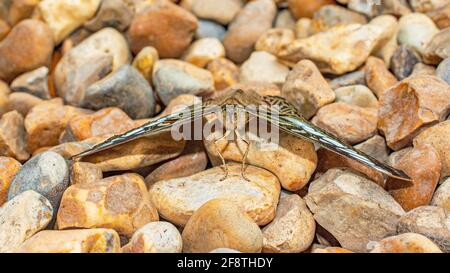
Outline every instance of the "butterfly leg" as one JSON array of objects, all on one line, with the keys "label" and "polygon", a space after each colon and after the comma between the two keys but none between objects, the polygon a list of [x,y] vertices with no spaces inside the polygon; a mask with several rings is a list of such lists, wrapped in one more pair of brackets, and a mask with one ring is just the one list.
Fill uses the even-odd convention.
[{"label": "butterfly leg", "polygon": [[226,179],[228,175],[228,168],[227,166],[224,158],[217,146],[217,143],[223,139],[228,137],[231,132],[232,131],[226,131],[224,135],[218,139],[214,141],[214,145],[216,153],[218,154],[222,162],[222,167],[223,165],[225,173],[224,177],[223,177],[219,180],[222,181]]},{"label": "butterfly leg", "polygon": [[249,182],[251,181],[246,177],[245,172],[245,167],[248,154],[250,147],[250,142],[241,136],[238,130],[235,131],[235,132],[238,139],[241,139],[246,145],[247,146],[243,156],[241,168],[241,175],[243,179]]}]

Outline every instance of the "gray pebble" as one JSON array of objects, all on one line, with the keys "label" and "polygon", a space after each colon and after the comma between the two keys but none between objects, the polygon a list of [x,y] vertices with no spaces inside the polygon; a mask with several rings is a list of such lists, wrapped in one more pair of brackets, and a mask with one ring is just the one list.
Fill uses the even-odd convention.
[{"label": "gray pebble", "polygon": [[437,76],[445,81],[449,84],[450,84],[450,57],[447,58],[441,62],[437,68],[436,73]]}]

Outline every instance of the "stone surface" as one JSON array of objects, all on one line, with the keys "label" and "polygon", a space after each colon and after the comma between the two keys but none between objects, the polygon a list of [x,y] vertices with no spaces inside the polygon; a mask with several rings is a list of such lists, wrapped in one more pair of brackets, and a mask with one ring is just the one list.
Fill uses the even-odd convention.
[{"label": "stone surface", "polygon": [[8,200],[10,200],[22,193],[29,190],[35,191],[43,196],[50,201],[55,213],[59,206],[61,198],[69,183],[69,169],[67,164],[63,157],[53,152],[45,152],[33,157],[24,164],[21,169],[17,172],[12,181],[8,193]]},{"label": "stone surface", "polygon": [[353,72],[337,77],[330,81],[329,82],[330,87],[334,90],[335,89],[339,89],[337,88],[353,85],[366,85],[365,72],[364,70],[360,70]]},{"label": "stone surface", "polygon": [[161,58],[175,58],[180,57],[183,52],[187,49],[195,34],[198,25],[197,18],[192,14],[184,9],[166,0],[157,0],[135,15],[128,31],[128,35],[130,40],[130,49],[136,54],[143,48],[147,46],[152,46],[157,50]]},{"label": "stone surface", "polygon": [[402,234],[385,238],[376,243],[374,247],[371,251],[371,253],[442,253],[438,246],[434,244],[431,240],[424,236],[419,234],[411,233]]},{"label": "stone surface", "polygon": [[182,238],[180,233],[175,226],[168,222],[160,221],[158,222],[152,222],[145,225],[136,231],[133,235],[129,243],[123,247],[123,252],[128,253],[181,253],[182,249]]},{"label": "stone surface", "polygon": [[226,0],[215,2],[207,0],[192,0],[191,11],[199,18],[212,20],[222,24],[226,25],[231,22],[236,15],[241,10],[243,3],[239,0]]},{"label": "stone surface", "polygon": [[183,60],[187,62],[195,65],[199,67],[204,68],[211,61],[221,58],[225,57],[225,49],[222,44],[218,39],[214,38],[204,38],[196,40],[193,44],[192,42],[191,46],[187,50],[182,57]]},{"label": "stone surface", "polygon": [[0,43],[0,56],[3,56],[0,60],[0,79],[9,82],[13,80],[17,76],[23,73],[49,64],[53,49],[53,41],[51,31],[45,23],[37,20],[28,19],[23,21],[16,25]]},{"label": "stone surface", "polygon": [[298,20],[295,25],[295,30],[296,38],[299,39],[307,38],[313,34],[312,25],[312,20],[308,18],[304,17]]},{"label": "stone surface", "polygon": [[159,60],[159,56],[157,51],[155,48],[151,47],[144,47],[135,57],[132,63],[133,67],[137,69],[147,81],[151,83],[154,64]]},{"label": "stone surface", "polygon": [[351,251],[343,248],[337,247],[316,247],[318,248],[314,248],[311,253],[355,253]]},{"label": "stone surface", "polygon": [[384,38],[392,31],[385,26],[377,23],[371,23],[366,25],[354,24],[336,27],[324,32],[319,33],[304,39],[299,39],[290,44],[287,48],[279,53],[279,57],[284,60],[295,63],[303,59],[309,59],[316,63],[321,72],[340,75],[354,70],[363,64],[371,53]]},{"label": "stone surface", "polygon": [[335,99],[335,94],[321,74],[316,65],[312,62],[308,60],[302,60],[295,65],[293,69],[288,75],[282,89],[282,96],[288,100],[305,118],[309,119],[323,106],[333,102]]},{"label": "stone surface", "polygon": [[219,58],[209,62],[206,68],[212,75],[214,83],[215,90],[222,90],[235,84],[239,82],[239,69],[234,63],[227,59],[223,58]]},{"label": "stone surface", "polygon": [[438,65],[436,72],[436,76],[440,78],[449,84],[450,84],[450,57],[448,58],[447,58]]},{"label": "stone surface", "polygon": [[275,84],[281,87],[285,81],[287,76],[289,72],[289,68],[277,61],[277,58],[273,55],[267,52],[263,51],[254,51],[250,56],[240,67],[239,80],[240,83],[257,82],[263,82],[268,83]]},{"label": "stone surface", "polygon": [[185,62],[173,59],[167,59],[156,62],[153,73],[153,83],[159,98],[166,105],[175,97],[181,94],[206,95],[210,93],[214,90],[214,85],[213,78],[210,72]]},{"label": "stone surface", "polygon": [[295,28],[296,21],[289,10],[287,9],[282,9],[282,10],[278,12],[276,18],[275,17],[274,27],[277,28],[282,28],[294,30]]},{"label": "stone surface", "polygon": [[58,213],[57,218],[58,229],[81,228],[111,228],[117,231],[121,235],[129,237],[138,229],[148,223],[159,219],[158,213],[150,200],[142,177],[136,174],[130,173],[121,175],[109,177],[93,183],[81,184],[76,184],[69,187],[64,193]]},{"label": "stone surface", "polygon": [[120,31],[123,31],[130,25],[134,15],[133,11],[129,5],[127,5],[127,1],[119,0],[102,0],[99,7],[95,17],[88,21],[84,23],[84,27],[89,30],[95,32],[105,27],[111,27],[115,28]]},{"label": "stone surface", "polygon": [[450,253],[450,227],[448,223],[450,216],[449,212],[443,208],[431,206],[422,206],[414,209],[402,216],[398,224],[397,229],[398,233],[402,233],[411,232],[421,234],[433,241],[443,252]]},{"label": "stone surface", "polygon": [[0,156],[0,206],[2,206],[7,200],[7,196],[10,185],[11,182],[15,175],[20,169],[22,166],[19,162],[12,158],[8,157]]},{"label": "stone surface", "polygon": [[43,19],[53,32],[52,36],[56,44],[58,44],[74,30],[80,26],[89,19],[94,16],[100,4],[101,0],[43,0],[39,3],[38,8],[39,12]]},{"label": "stone surface", "polygon": [[449,152],[450,144],[450,140],[448,137],[450,130],[450,121],[447,120],[431,127],[425,130],[417,136],[414,140],[414,146],[425,144],[429,144],[433,146],[438,153],[440,157],[442,165],[441,177],[443,178],[450,175],[450,156]]},{"label": "stone surface", "polygon": [[437,189],[434,194],[431,203],[431,205],[441,207],[450,211],[450,178],[447,178]]},{"label": "stone surface", "polygon": [[355,144],[363,141],[375,135],[377,128],[377,110],[373,108],[365,108],[340,102],[336,102],[322,107],[317,113],[312,120],[313,124],[338,137],[349,144]]},{"label": "stone surface", "polygon": [[18,248],[17,252],[24,253],[120,253],[120,239],[118,233],[111,229],[100,229],[76,229],[60,231],[61,230],[46,230],[38,233],[27,240]]},{"label": "stone surface", "polygon": [[412,185],[401,185],[405,183],[398,181],[391,181],[388,184],[388,188],[389,192],[399,204],[403,207],[406,212],[417,207],[429,204],[438,183],[441,171],[441,163],[439,155],[435,149],[430,145],[418,145],[401,157],[401,159],[392,166],[403,171],[412,179]]},{"label": "stone surface", "polygon": [[416,50],[421,54],[425,54],[425,48],[427,44],[438,31],[437,27],[431,19],[424,14],[418,13],[411,13],[401,17],[399,21],[398,40],[401,45],[405,44],[410,46]]},{"label": "stone surface", "polygon": [[87,88],[83,99],[81,103],[82,107],[90,109],[97,110],[108,107],[118,107],[128,114],[132,119],[146,118],[154,115],[155,109],[155,101],[151,87],[145,79],[136,69],[129,65],[124,65],[111,75],[106,78],[91,85]]},{"label": "stone surface", "polygon": [[288,0],[288,5],[291,12],[294,16],[294,17],[298,19],[302,17],[312,17],[314,13],[318,10],[323,6],[332,4],[336,4],[334,0],[317,0],[313,1],[307,0]]},{"label": "stone surface", "polygon": [[145,179],[147,187],[158,181],[190,176],[205,170],[207,166],[208,162],[208,158],[202,143],[201,141],[191,141],[187,142],[186,146],[181,155],[176,158],[163,163],[151,172]]},{"label": "stone surface", "polygon": [[8,85],[2,81],[0,79],[0,116],[9,111],[10,111],[11,108],[9,98],[10,90]]},{"label": "stone surface", "polygon": [[2,38],[5,38],[9,32],[10,31],[10,27],[5,21],[0,19],[0,41],[4,39]]},{"label": "stone surface", "polygon": [[0,119],[0,155],[12,157],[20,161],[27,160],[30,156],[27,150],[26,134],[24,124],[24,120],[21,114],[16,111],[10,111],[10,112],[3,114]]},{"label": "stone surface", "polygon": [[295,194],[291,194],[286,196],[281,196],[278,206],[275,219],[268,225],[262,229],[263,237],[263,252],[276,253],[297,253],[306,250],[311,244],[314,238],[315,232],[315,222],[313,217],[306,205],[305,201]]},{"label": "stone surface", "polygon": [[367,251],[366,246],[369,241],[377,241],[396,231],[396,226],[399,219],[404,213],[400,205],[381,187],[369,180],[350,172],[338,169],[330,169],[318,179],[312,182],[309,188],[308,194],[305,199],[309,208],[314,215],[316,222],[335,237],[343,247],[352,251],[361,252]]},{"label": "stone surface", "polygon": [[162,217],[179,226],[184,226],[197,209],[210,200],[217,198],[221,198],[229,200],[240,206],[254,221],[260,225],[264,225],[270,222],[274,218],[280,190],[280,186],[277,178],[269,172],[263,169],[251,166],[246,167],[245,175],[250,179],[250,183],[241,177],[240,169],[240,165],[236,164],[229,164],[228,169],[229,173],[227,179],[221,181],[225,174],[221,167],[215,167],[188,177],[162,180],[151,185],[149,191],[151,200],[155,205]]},{"label": "stone surface", "polygon": [[315,33],[325,31],[337,26],[342,26],[352,24],[366,24],[367,20],[365,16],[361,14],[337,5],[325,5],[315,12],[311,24],[311,30]]},{"label": "stone surface", "polygon": [[450,29],[447,28],[437,33],[433,37],[427,45],[425,49],[424,60],[427,63],[432,64],[436,64],[440,63],[444,59],[450,57]]},{"label": "stone surface", "polygon": [[386,68],[385,63],[381,59],[374,57],[369,57],[366,63],[365,68],[365,76],[367,85],[377,96],[379,99],[383,95],[385,91],[397,84],[398,82],[395,76]]},{"label": "stone surface", "polygon": [[414,11],[424,13],[432,11],[442,7],[449,3],[448,2],[447,0],[411,0],[409,1]]},{"label": "stone surface", "polygon": [[71,106],[63,105],[61,99],[58,98],[40,103],[31,109],[28,113],[25,119],[25,127],[27,135],[28,148],[29,152],[33,152],[42,147],[58,145],[59,141],[59,137],[64,130],[70,119],[76,116],[87,114],[90,112],[89,111]]},{"label": "stone surface", "polygon": [[242,10],[235,16],[229,26],[223,42],[226,50],[226,56],[231,60],[237,63],[241,63],[249,57],[253,49],[255,43],[261,35],[271,27],[276,14],[276,7],[272,0],[255,0],[257,1],[252,1],[246,4]]},{"label": "stone surface", "polygon": [[412,72],[410,76],[425,75],[435,76],[436,74],[436,69],[434,66],[428,65],[421,63],[417,63],[414,67]]},{"label": "stone surface", "polygon": [[[271,146],[266,141],[250,132],[247,132],[244,137],[249,141],[250,145],[247,156],[246,162],[251,165],[260,167],[270,171],[278,177],[283,188],[292,191],[298,190],[305,186],[311,177],[317,164],[317,156],[312,143],[285,133],[280,131],[279,141],[277,146]],[[242,162],[244,153],[248,146],[243,140],[239,138],[229,142],[226,138],[219,141],[214,145],[215,140],[221,138],[217,131],[204,139],[204,143],[210,159],[214,167],[223,164],[217,152],[219,150],[225,160],[237,162]]]},{"label": "stone surface", "polygon": [[83,99],[86,88],[91,84],[103,78],[111,72],[116,70],[124,64],[130,63],[130,54],[127,43],[123,35],[113,28],[105,28],[88,37],[64,55],[57,65],[54,72],[54,81],[58,96],[62,97],[68,103],[74,105],[78,105]]},{"label": "stone surface", "polygon": [[45,228],[52,218],[52,207],[49,201],[41,195],[33,191],[25,191],[6,203],[0,207],[0,253],[11,252],[15,250],[27,239],[37,232]]},{"label": "stone surface", "polygon": [[433,11],[428,12],[426,15],[432,19],[438,28],[442,29],[446,28],[450,26],[450,3],[445,6],[444,6]]},{"label": "stone surface", "polygon": [[43,99],[50,99],[51,97],[48,87],[48,72],[49,72],[48,68],[44,66],[29,72],[23,74],[16,78],[11,84],[11,90],[15,92],[25,92]]},{"label": "stone surface", "polygon": [[398,150],[411,144],[412,139],[423,129],[423,126],[427,126],[439,121],[443,121],[450,112],[450,86],[443,81],[436,77],[430,76],[415,76],[405,79],[385,92],[380,100],[378,129],[382,131],[386,138],[389,147],[394,150]]},{"label": "stone surface", "polygon": [[221,199],[213,199],[203,205],[192,215],[182,233],[183,243],[183,251],[188,253],[197,252],[208,252],[218,248],[229,248],[237,250],[241,252],[260,252],[263,245],[263,236],[257,224],[238,206],[232,201]]},{"label": "stone surface", "polygon": [[270,29],[260,36],[255,45],[255,51],[265,51],[274,55],[278,55],[279,51],[287,46],[295,40],[295,35],[294,31],[290,29],[280,28],[274,28]]},{"label": "stone surface", "polygon": [[74,162],[72,166],[71,165],[70,182],[73,185],[77,184],[81,184],[94,183],[100,181],[103,177],[103,175],[101,169],[94,164],[86,162]]},{"label": "stone surface", "polygon": [[416,64],[421,62],[421,58],[414,48],[408,45],[400,45],[395,51],[393,55],[391,60],[390,67],[397,79],[402,80],[411,75],[413,69]]},{"label": "stone surface", "polygon": [[222,41],[226,32],[226,31],[225,27],[219,24],[212,21],[204,20],[199,20],[198,23],[198,27],[195,36],[197,39],[208,38],[215,38],[221,41]]},{"label": "stone surface", "polygon": [[12,112],[13,111],[15,110],[18,112],[23,116],[26,117],[27,113],[35,106],[43,101],[43,100],[37,97],[27,93],[21,92],[14,92],[9,95],[8,100],[8,106]]},{"label": "stone surface", "polygon": [[378,108],[378,101],[377,99],[370,89],[363,85],[353,85],[339,88],[335,90],[336,98],[336,102],[341,102],[365,108]]}]

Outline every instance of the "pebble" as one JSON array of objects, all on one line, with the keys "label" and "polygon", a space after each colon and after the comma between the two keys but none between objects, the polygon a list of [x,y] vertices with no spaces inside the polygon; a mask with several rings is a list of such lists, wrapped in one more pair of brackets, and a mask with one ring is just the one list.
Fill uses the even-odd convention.
[{"label": "pebble", "polygon": [[338,137],[349,144],[356,144],[368,139],[376,134],[377,128],[377,110],[373,108],[365,108],[340,102],[336,102],[325,106],[319,109],[316,116],[312,120],[313,124]]},{"label": "pebble", "polygon": [[192,141],[187,143],[182,154],[176,158],[169,161],[163,163],[151,172],[145,179],[147,187],[158,181],[190,176],[203,171],[206,169],[208,162],[208,158],[202,143],[201,141]]},{"label": "pebble", "polygon": [[129,243],[123,247],[123,252],[126,253],[181,253],[183,241],[180,233],[176,227],[168,222],[158,221],[156,222],[151,222],[138,229],[133,235]]},{"label": "pebble", "polygon": [[103,178],[103,174],[100,168],[94,164],[93,163],[83,162],[74,162],[71,167],[70,179],[71,185],[80,184],[84,184],[93,183],[99,181]]},{"label": "pebble", "polygon": [[20,169],[22,166],[18,161],[13,158],[9,157],[0,156],[0,208],[7,200],[7,196],[10,185],[11,182],[15,175]]},{"label": "pebble", "polygon": [[[267,141],[249,132],[245,133],[245,138],[251,143],[247,155],[246,162],[251,165],[260,167],[270,171],[277,176],[283,188],[291,191],[295,191],[301,189],[307,184],[311,177],[317,164],[317,156],[312,143],[280,131],[278,146],[270,146]],[[209,156],[211,162],[214,166],[218,166],[222,164],[217,152],[220,151],[225,160],[230,160],[236,162],[242,162],[245,150],[247,149],[247,144],[241,139],[230,141],[223,139],[219,141],[214,145],[215,140],[220,137],[216,132],[205,137],[204,144]]]},{"label": "pebble", "polygon": [[16,111],[10,111],[10,112],[3,114],[0,119],[0,155],[5,156],[12,157],[20,161],[26,161],[30,156],[27,150],[26,134],[24,124],[24,120],[21,114]]},{"label": "pebble", "polygon": [[87,229],[57,230],[47,230],[39,232],[23,243],[20,247],[17,252],[24,253],[120,253],[120,239],[118,233],[111,229],[94,228],[92,229]]},{"label": "pebble", "polygon": [[249,165],[245,170],[245,174],[250,180],[250,182],[242,178],[240,170],[241,166],[237,164],[229,164],[228,169],[229,173],[227,179],[221,181],[225,174],[222,167],[215,167],[198,173],[188,177],[179,178],[157,181],[149,187],[150,198],[155,205],[162,217],[179,226],[185,226],[188,221],[197,209],[210,200],[217,198],[223,198],[232,201],[242,207],[245,211],[257,224],[262,225],[268,224],[274,218],[280,192],[280,187],[279,182],[275,175],[263,169]]},{"label": "pebble", "polygon": [[312,23],[312,19],[304,17],[298,20],[295,25],[295,30],[296,38],[299,39],[307,38],[313,34]]},{"label": "pebble", "polygon": [[7,84],[0,80],[0,117],[5,113],[9,111],[10,111],[11,107],[9,99],[9,95],[11,92],[9,88],[8,84]]},{"label": "pebble", "polygon": [[276,7],[273,0],[257,0],[247,3],[243,8],[234,18],[228,27],[228,31],[225,35],[223,42],[226,50],[226,57],[236,63],[242,63],[249,57],[253,50],[254,45],[261,35],[271,28],[274,19],[276,15]]},{"label": "pebble", "polygon": [[221,58],[210,61],[206,68],[212,75],[215,89],[219,91],[238,83],[239,79],[239,68],[231,61],[225,58]]},{"label": "pebble", "polygon": [[177,58],[181,56],[183,52],[187,49],[194,37],[198,24],[197,18],[188,11],[166,0],[156,0],[147,7],[135,15],[128,30],[128,35],[131,49],[135,55],[146,46],[151,46],[155,48],[161,58]]},{"label": "pebble", "polygon": [[282,9],[282,10],[278,12],[276,18],[275,17],[274,27],[277,28],[281,28],[293,30],[295,29],[296,20],[293,17],[289,9]]},{"label": "pebble", "polygon": [[132,63],[132,66],[139,71],[144,78],[150,83],[151,83],[154,64],[159,60],[159,56],[158,53],[156,49],[152,47],[144,47],[135,57]]},{"label": "pebble", "polygon": [[402,80],[410,76],[416,64],[421,62],[421,59],[419,55],[415,50],[415,49],[408,45],[400,45],[396,50],[393,55],[391,60],[390,67],[397,79]]},{"label": "pebble", "polygon": [[338,240],[342,247],[355,252],[366,252],[366,246],[369,241],[378,241],[395,232],[397,223],[399,219],[404,213],[402,207],[381,187],[369,180],[351,172],[339,169],[331,169],[310,184],[308,194],[305,198],[306,203],[313,214],[317,223],[330,233]]},{"label": "pebble", "polygon": [[241,9],[243,4],[241,0],[224,0],[215,2],[208,0],[192,0],[191,11],[199,18],[212,20],[217,22],[223,25],[229,24],[238,13]]},{"label": "pebble", "polygon": [[149,198],[145,184],[141,176],[131,173],[121,175],[108,177],[96,182],[71,185],[65,192],[62,199],[60,208],[57,215],[57,225],[59,229],[78,228],[111,228],[115,230],[120,234],[130,238],[134,232],[146,224],[152,221],[159,221],[158,213]]},{"label": "pebble", "polygon": [[435,76],[436,74],[436,69],[434,66],[428,65],[421,63],[417,63],[414,67],[412,72],[410,76],[425,75]]},{"label": "pebble", "polygon": [[338,26],[342,26],[352,24],[366,24],[367,20],[365,16],[361,14],[337,5],[325,5],[315,12],[311,23],[312,31],[315,33],[326,31],[334,27]]},{"label": "pebble", "polygon": [[226,31],[225,27],[219,24],[212,21],[206,20],[199,20],[198,23],[198,27],[196,31],[195,37],[198,39],[207,38],[215,38],[221,41],[222,41],[225,35]]},{"label": "pebble", "polygon": [[378,98],[381,98],[385,91],[389,89],[398,83],[398,81],[394,75],[387,69],[384,61],[378,58],[372,56],[367,59],[366,64],[364,69],[365,71],[365,79],[368,87],[375,93]]},{"label": "pebble", "polygon": [[370,89],[363,85],[352,85],[350,86],[342,87],[335,90],[336,98],[336,102],[341,102],[365,108],[378,108],[378,100]]},{"label": "pebble", "polygon": [[435,10],[431,11],[427,13],[427,16],[431,18],[439,29],[444,29],[450,26],[450,3],[446,5]]},{"label": "pebble", "polygon": [[289,68],[277,61],[276,56],[264,51],[254,51],[250,56],[240,67],[239,80],[240,83],[261,82],[275,84],[281,87],[285,81],[287,76],[289,72]]},{"label": "pebble", "polygon": [[94,83],[87,88],[83,99],[81,103],[82,107],[95,110],[99,110],[108,107],[117,107],[121,109],[133,119],[146,118],[154,115],[155,111],[155,100],[153,96],[153,92],[151,87],[142,75],[134,68],[130,65],[124,65],[115,72],[106,78]]},{"label": "pebble", "polygon": [[441,207],[447,210],[448,211],[450,211],[450,178],[448,178],[444,180],[444,181],[437,189],[434,194],[431,203],[431,205]]},{"label": "pebble", "polygon": [[397,228],[397,233],[404,233],[411,232],[420,234],[425,236],[435,243],[443,252],[448,253],[450,252],[450,227],[448,224],[448,220],[450,216],[449,212],[444,208],[432,206],[420,206],[410,211],[400,218]]},{"label": "pebble", "polygon": [[267,31],[262,35],[260,37],[257,41],[255,45],[255,51],[261,51],[265,51],[272,54],[276,56],[278,52],[287,46],[295,40],[295,35],[294,31],[290,29],[280,28],[272,28]]},{"label": "pebble", "polygon": [[434,35],[430,42],[427,45],[425,49],[424,61],[429,64],[438,64],[444,59],[450,57],[450,29],[444,29]]},{"label": "pebble", "polygon": [[231,248],[246,253],[257,253],[261,251],[263,244],[263,235],[257,224],[235,203],[231,201],[222,199],[213,199],[206,203],[196,210],[186,225],[182,233],[183,243],[183,252],[189,253],[208,252],[218,248]]},{"label": "pebble", "polygon": [[52,207],[49,201],[43,196],[33,191],[29,190],[18,195],[4,204],[0,208],[0,253],[12,252],[18,248],[25,240],[29,238],[37,232],[45,228],[49,223],[52,218]]},{"label": "pebble", "polygon": [[10,30],[11,29],[9,25],[5,21],[0,19],[0,41],[4,39],[6,37]]},{"label": "pebble", "polygon": [[[51,31],[47,25],[40,21],[32,19],[27,19],[14,26],[7,36],[0,42],[0,56],[3,56],[0,60],[0,80],[8,82],[12,81],[17,76],[23,73],[49,64],[53,49],[54,46]],[[24,37],[26,37],[27,43],[23,42]]]},{"label": "pebble", "polygon": [[9,95],[8,100],[8,106],[10,110],[19,112],[22,116],[26,117],[27,113],[35,106],[40,103],[44,101],[43,100],[39,98],[28,93],[20,92],[14,92]]},{"label": "pebble", "polygon": [[392,166],[403,171],[412,179],[412,185],[405,186],[401,187],[402,182],[394,180],[387,184],[389,192],[405,211],[409,211],[417,207],[429,204],[438,183],[441,171],[441,162],[438,152],[430,145],[418,145],[401,157],[401,159]]},{"label": "pebble", "polygon": [[304,200],[296,194],[290,194],[286,196],[281,196],[277,209],[276,215],[273,221],[262,229],[263,237],[263,247],[262,252],[275,253],[297,253],[305,250],[313,243],[315,232],[315,222],[311,213],[308,209]]},{"label": "pebble", "polygon": [[374,23],[365,25],[353,24],[335,27],[327,31],[321,32],[304,39],[299,39],[290,44],[287,48],[279,53],[279,57],[284,60],[295,63],[303,59],[309,59],[317,64],[321,72],[341,75],[354,70],[363,64],[372,52],[383,39],[386,39],[386,33],[392,31],[382,26]]},{"label": "pebble", "polygon": [[85,91],[88,86],[107,76],[110,72],[115,71],[124,64],[128,64],[131,57],[126,40],[122,34],[113,28],[105,28],[93,34],[71,49],[61,58],[56,67],[54,73],[54,81],[58,96],[63,98],[67,103],[77,106],[83,101]]},{"label": "pebble", "polygon": [[422,55],[425,53],[426,46],[435,34],[438,33],[438,29],[432,20],[424,14],[418,13],[411,13],[401,17],[399,21],[398,38],[398,42],[402,45],[408,45],[415,49]]},{"label": "pebble", "polygon": [[134,15],[133,11],[126,1],[120,0],[102,0],[99,7],[97,12],[94,18],[84,23],[84,27],[90,31],[95,32],[105,27],[111,27],[116,29],[122,31],[126,30],[131,23]]},{"label": "pebble", "polygon": [[447,58],[441,62],[437,68],[436,72],[436,76],[440,78],[446,82],[450,85],[450,57]]},{"label": "pebble", "polygon": [[335,4],[335,0],[289,0],[287,1],[288,3],[289,9],[295,18],[298,19],[305,17],[311,18],[314,14],[317,11],[323,6],[328,5]]},{"label": "pebble", "polygon": [[389,147],[394,150],[398,150],[411,144],[412,140],[420,131],[421,127],[429,125],[435,122],[444,121],[450,111],[450,86],[443,81],[436,77],[430,76],[413,76],[405,79],[386,91],[384,93],[380,100],[379,117],[378,129],[382,131],[386,138]]},{"label": "pebble", "polygon": [[318,248],[314,248],[314,250],[310,252],[313,253],[347,253],[355,253],[351,251],[343,248],[337,247],[316,247]]},{"label": "pebble", "polygon": [[214,90],[214,81],[212,75],[209,71],[197,67],[189,63],[173,59],[164,59],[166,60],[161,60],[155,63],[152,81],[159,99],[166,105],[175,97],[181,94],[206,95],[210,93]]},{"label": "pebble", "polygon": [[431,240],[424,236],[419,234],[413,233],[406,233],[402,234],[385,238],[376,243],[370,253],[442,253],[438,246],[434,244]]},{"label": "pebble", "polygon": [[228,248],[217,248],[213,250],[208,253],[241,253],[240,251]]},{"label": "pebble", "polygon": [[[330,81],[329,82],[330,87],[334,90],[339,88],[342,87],[354,85],[366,85],[365,72],[364,70],[358,70],[354,72],[353,72],[337,77]],[[368,60],[371,58],[370,56]]]},{"label": "pebble", "polygon": [[450,146],[450,139],[447,137],[450,132],[450,121],[448,120],[437,124],[422,131],[418,136],[414,138],[414,146],[425,144],[429,144],[433,146],[438,153],[440,157],[442,165],[441,176],[443,178],[450,175],[450,157],[448,153]]},{"label": "pebble", "polygon": [[8,194],[8,200],[10,200],[22,193],[29,190],[35,191],[43,196],[50,201],[55,213],[59,206],[61,198],[69,183],[69,168],[64,158],[53,152],[43,152],[27,161],[16,174],[11,182]]},{"label": "pebble", "polygon": [[74,30],[80,26],[89,19],[94,16],[100,4],[101,0],[42,0],[38,5],[38,11],[44,21],[49,27],[53,33],[52,37],[57,45]]},{"label": "pebble", "polygon": [[48,87],[48,75],[49,71],[47,67],[44,66],[29,72],[23,74],[16,78],[11,84],[11,90],[15,92],[25,92],[40,98],[45,99],[50,99],[51,97]]},{"label": "pebble", "polygon": [[416,13],[417,12],[426,13],[428,12],[433,11],[446,5],[449,2],[446,0],[409,0],[410,4]]},{"label": "pebble", "polygon": [[71,118],[76,116],[88,114],[90,112],[84,109],[73,107],[74,106],[63,105],[61,98],[56,98],[38,104],[29,111],[24,122],[27,135],[27,141],[28,151],[32,153],[41,147],[52,146],[59,144],[59,137],[64,130]]},{"label": "pebble", "polygon": [[[320,148],[317,152],[319,160],[316,170],[317,174],[323,173],[332,168],[344,167],[353,169],[369,178],[379,185],[383,187],[385,186],[386,178],[383,174],[355,160],[350,159],[337,154],[324,148]],[[353,147],[373,157],[381,162],[386,163],[388,160],[388,149],[384,138],[378,135],[376,135],[371,138]]]},{"label": "pebble", "polygon": [[315,63],[309,60],[302,60],[296,64],[292,70],[290,71],[282,88],[282,96],[288,100],[306,119],[310,118],[322,107],[334,101],[335,99],[335,94],[320,72]]},{"label": "pebble", "polygon": [[199,67],[204,68],[210,61],[221,58],[225,57],[225,48],[219,40],[215,38],[204,38],[197,40],[193,43],[191,45],[183,55],[182,59],[187,62],[195,65]]}]

